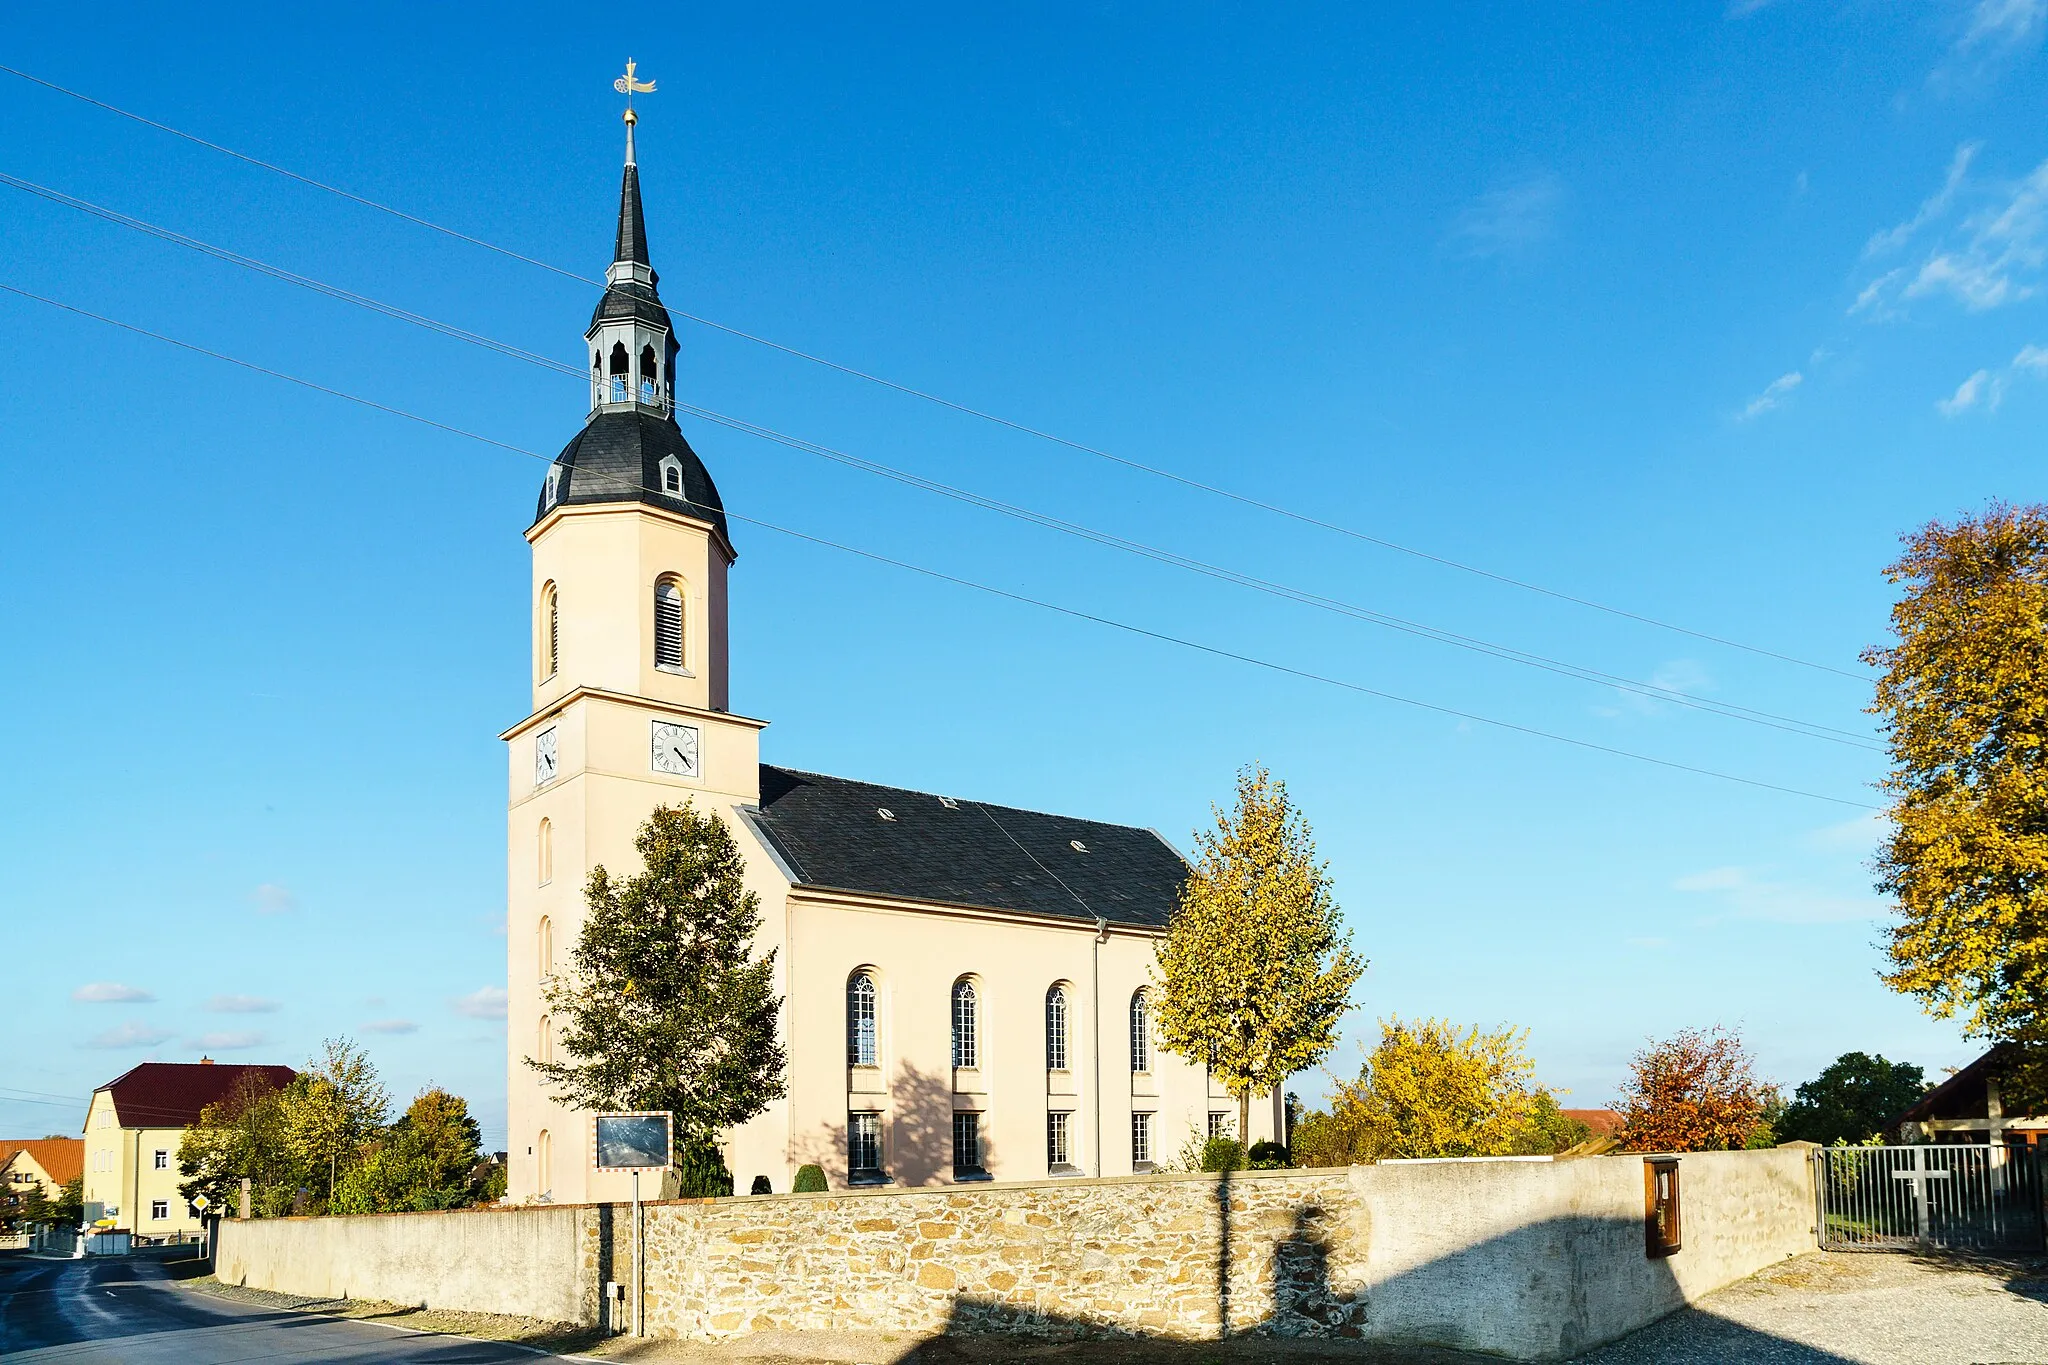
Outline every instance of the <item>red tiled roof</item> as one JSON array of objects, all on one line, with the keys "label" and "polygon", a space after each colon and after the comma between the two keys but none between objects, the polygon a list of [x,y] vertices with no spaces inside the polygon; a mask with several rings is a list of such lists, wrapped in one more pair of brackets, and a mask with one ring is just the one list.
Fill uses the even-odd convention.
[{"label": "red tiled roof", "polygon": [[19,1153],[27,1152],[50,1179],[60,1186],[83,1173],[83,1140],[75,1138],[49,1138],[45,1139],[0,1141],[0,1166],[12,1162]]},{"label": "red tiled roof", "polygon": [[1610,1109],[1599,1108],[1595,1109],[1565,1109],[1561,1111],[1565,1116],[1585,1125],[1594,1137],[1611,1136],[1620,1130],[1624,1122],[1623,1115]]},{"label": "red tiled roof", "polygon": [[229,1097],[244,1074],[257,1073],[273,1088],[283,1089],[297,1074],[292,1068],[280,1065],[225,1064],[206,1062],[192,1064],[145,1062],[97,1089],[110,1093],[122,1127],[188,1127],[197,1122],[204,1107]]}]

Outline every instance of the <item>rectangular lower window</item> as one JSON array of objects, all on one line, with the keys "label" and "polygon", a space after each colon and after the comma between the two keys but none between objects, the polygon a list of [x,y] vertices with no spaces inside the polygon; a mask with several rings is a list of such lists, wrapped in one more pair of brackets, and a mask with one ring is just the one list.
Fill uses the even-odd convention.
[{"label": "rectangular lower window", "polygon": [[1048,1112],[1047,1131],[1048,1167],[1055,1170],[1071,1167],[1070,1140],[1071,1112]]},{"label": "rectangular lower window", "polygon": [[160,1170],[168,1170],[170,1153],[162,1148],[153,1152],[153,1169]]},{"label": "rectangular lower window", "polygon": [[163,1221],[169,1219],[169,1200],[153,1200],[151,1206],[150,1216],[153,1221]]},{"label": "rectangular lower window", "polygon": [[850,1113],[848,1127],[848,1164],[850,1178],[879,1178],[882,1174],[881,1114],[873,1112]]},{"label": "rectangular lower window", "polygon": [[1134,1167],[1149,1167],[1152,1161],[1152,1113],[1134,1111],[1132,1115],[1131,1137],[1132,1160]]},{"label": "rectangular lower window", "polygon": [[956,1177],[984,1174],[984,1169],[981,1147],[979,1113],[970,1111],[958,1111],[953,1114],[953,1169]]},{"label": "rectangular lower window", "polygon": [[1208,1136],[1213,1139],[1221,1137],[1226,1138],[1234,1136],[1234,1116],[1226,1111],[1211,1111],[1208,1116]]}]

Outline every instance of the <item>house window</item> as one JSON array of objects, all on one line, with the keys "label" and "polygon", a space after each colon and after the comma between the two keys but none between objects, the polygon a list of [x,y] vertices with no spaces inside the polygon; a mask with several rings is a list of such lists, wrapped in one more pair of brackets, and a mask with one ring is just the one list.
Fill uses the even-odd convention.
[{"label": "house window", "polygon": [[975,985],[971,980],[962,978],[952,987],[951,1008],[952,1032],[952,1065],[956,1068],[972,1069],[978,1066],[978,1052]]},{"label": "house window", "polygon": [[1208,1135],[1210,1139],[1234,1137],[1234,1115],[1226,1111],[1213,1111],[1208,1114]]},{"label": "house window", "polygon": [[678,581],[672,577],[664,577],[656,583],[654,601],[655,664],[658,669],[680,671],[685,667],[683,597]]},{"label": "house window", "polygon": [[554,969],[552,928],[551,919],[544,915],[540,919],[537,931],[537,947],[538,973],[543,978],[553,975]]},{"label": "house window", "polygon": [[170,1154],[167,1150],[158,1149],[153,1152],[153,1170],[168,1170],[170,1164],[169,1160]]},{"label": "house window", "polygon": [[1131,1154],[1134,1169],[1143,1170],[1150,1169],[1152,1162],[1152,1114],[1148,1112],[1134,1112],[1132,1116],[1131,1135]]},{"label": "house window", "polygon": [[956,1178],[984,1174],[979,1127],[980,1114],[972,1111],[956,1111],[953,1116],[953,1169]]},{"label": "house window", "polygon": [[539,823],[537,833],[537,877],[539,885],[545,885],[552,881],[552,828],[550,819],[543,818]]},{"label": "house window", "polygon": [[1071,1112],[1054,1111],[1047,1114],[1047,1152],[1049,1169],[1055,1171],[1071,1169],[1070,1146]]},{"label": "house window", "polygon": [[876,991],[873,976],[865,971],[859,971],[849,980],[847,991],[847,1041],[848,1065],[853,1066],[872,1067],[877,1065]]},{"label": "house window", "polygon": [[1068,1000],[1063,986],[1055,985],[1047,993],[1045,1004],[1046,1032],[1046,1067],[1052,1071],[1064,1071],[1068,1069]]},{"label": "house window", "polygon": [[1129,1010],[1130,1047],[1131,1069],[1134,1073],[1150,1072],[1149,1012],[1146,992],[1141,989],[1132,995]]},{"label": "house window", "polygon": [[150,1212],[151,1221],[166,1221],[170,1218],[169,1201],[164,1199],[151,1201]]},{"label": "house window", "polygon": [[848,1165],[850,1179],[875,1179],[882,1176],[881,1114],[874,1112],[850,1113],[848,1125]]},{"label": "house window", "polygon": [[542,682],[555,676],[558,665],[559,619],[558,596],[555,584],[549,581],[542,588],[540,610],[540,671]]}]

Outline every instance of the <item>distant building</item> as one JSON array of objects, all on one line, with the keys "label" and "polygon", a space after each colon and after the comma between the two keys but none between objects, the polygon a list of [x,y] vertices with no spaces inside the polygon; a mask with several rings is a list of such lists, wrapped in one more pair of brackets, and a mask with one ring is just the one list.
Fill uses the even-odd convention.
[{"label": "distant building", "polygon": [[1585,1126],[1593,1138],[1604,1138],[1616,1136],[1624,1125],[1624,1117],[1619,1112],[1604,1108],[1569,1108],[1560,1110],[1564,1116]]},{"label": "distant building", "polygon": [[2048,1133],[2048,1118],[2006,1115],[1998,1074],[2012,1058],[2010,1045],[2001,1044],[1989,1050],[1927,1093],[1899,1117],[1896,1128],[1903,1141],[1923,1143],[2036,1144]]},{"label": "distant building", "polygon": [[0,1188],[10,1195],[26,1194],[31,1188],[39,1188],[46,1198],[57,1199],[62,1186],[83,1173],[84,1141],[73,1137],[0,1141]]},{"label": "distant building", "polygon": [[197,1064],[147,1062],[135,1067],[95,1090],[87,1115],[84,1142],[84,1212],[87,1223],[100,1222],[146,1237],[163,1237],[199,1231],[200,1218],[178,1193],[177,1151],[186,1131],[198,1122],[203,1108],[228,1098],[245,1076],[254,1075],[273,1088],[283,1088],[297,1076],[293,1069],[282,1065],[217,1064],[205,1058]]}]

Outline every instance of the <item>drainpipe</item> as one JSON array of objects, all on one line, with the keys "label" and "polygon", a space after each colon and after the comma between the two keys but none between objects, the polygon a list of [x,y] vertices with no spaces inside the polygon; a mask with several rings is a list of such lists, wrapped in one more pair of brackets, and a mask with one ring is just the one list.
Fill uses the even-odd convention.
[{"label": "drainpipe", "polygon": [[1103,1163],[1101,1053],[1100,980],[1100,947],[1108,938],[1108,927],[1106,919],[1098,915],[1096,919],[1096,933],[1092,942],[1092,962],[1091,969],[1093,1001],[1092,1013],[1093,1099],[1094,1169],[1098,1177],[1104,1175]]}]

